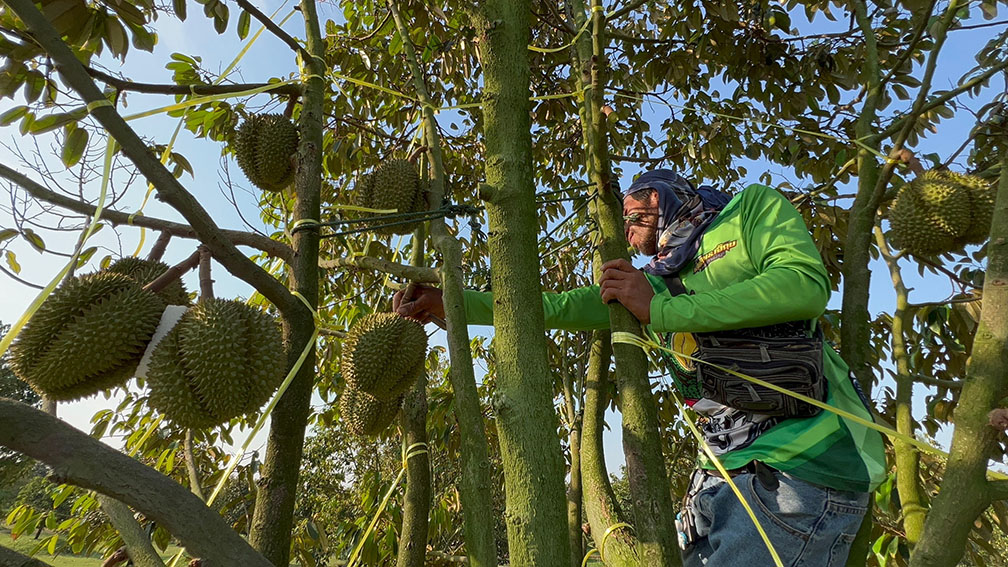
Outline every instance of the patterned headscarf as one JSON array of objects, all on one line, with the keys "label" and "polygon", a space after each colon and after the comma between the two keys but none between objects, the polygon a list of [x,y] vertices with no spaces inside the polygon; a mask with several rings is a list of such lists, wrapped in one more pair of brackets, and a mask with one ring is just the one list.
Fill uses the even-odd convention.
[{"label": "patterned headscarf", "polygon": [[730,196],[709,186],[694,187],[688,180],[668,169],[659,169],[643,172],[623,193],[624,198],[641,190],[654,189],[658,196],[657,245],[658,253],[643,270],[652,274],[662,276],[677,274],[698,250],[700,237],[717,215],[729,202]]}]

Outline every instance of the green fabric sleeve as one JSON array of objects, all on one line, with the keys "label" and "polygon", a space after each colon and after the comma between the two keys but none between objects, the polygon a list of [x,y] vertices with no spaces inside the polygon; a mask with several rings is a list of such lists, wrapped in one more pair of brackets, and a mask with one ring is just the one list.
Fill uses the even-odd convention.
[{"label": "green fabric sleeve", "polygon": [[[609,314],[606,305],[602,303],[598,285],[592,285],[560,293],[542,293],[545,324],[547,329],[560,329],[573,331],[604,329],[609,327]],[[493,325],[493,297],[491,292],[479,292],[465,289],[464,295],[467,323],[478,325]]]},{"label": "green fabric sleeve", "polygon": [[667,290],[656,294],[650,305],[651,327],[658,332],[700,332],[746,328],[797,320],[815,319],[823,313],[829,296],[829,280],[820,256],[800,214],[782,194],[768,187],[755,185],[747,188],[741,197],[741,240],[757,273],[752,277],[716,290],[702,291],[689,295],[671,296]]}]

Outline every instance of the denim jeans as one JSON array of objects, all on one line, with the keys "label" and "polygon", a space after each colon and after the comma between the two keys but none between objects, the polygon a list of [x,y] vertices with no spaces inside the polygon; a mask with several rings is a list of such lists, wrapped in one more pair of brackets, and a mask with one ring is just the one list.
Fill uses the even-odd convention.
[{"label": "denim jeans", "polygon": [[[869,494],[836,490],[815,485],[778,471],[773,471],[780,483],[776,490],[770,490],[753,474],[747,472],[731,478],[745,498],[768,537],[785,567],[835,567],[844,565],[854,538],[866,513],[869,499]],[[699,536],[683,553],[683,567],[762,567],[774,565],[772,556],[750,517],[731,488],[721,477],[708,474],[693,500],[693,513]]]}]

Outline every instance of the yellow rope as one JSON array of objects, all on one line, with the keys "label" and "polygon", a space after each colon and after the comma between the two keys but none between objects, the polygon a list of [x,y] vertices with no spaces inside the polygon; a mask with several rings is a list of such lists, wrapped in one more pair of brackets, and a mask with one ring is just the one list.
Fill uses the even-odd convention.
[{"label": "yellow rope", "polygon": [[625,528],[633,529],[629,523],[623,522],[614,524],[605,530],[599,548],[599,555],[604,564],[605,562],[604,556],[605,545],[608,538],[613,534],[616,529]]},{"label": "yellow rope", "polygon": [[[693,356],[670,349],[650,340],[645,340],[631,333],[623,332],[614,332],[612,336],[612,342],[635,345],[645,350],[658,349],[695,362],[702,363],[753,383],[792,397],[830,412],[849,420],[893,438],[914,446],[921,450],[943,457],[948,458],[948,453],[905,434],[807,396],[793,392],[779,386],[709,362]],[[987,475],[996,480],[1008,480],[1008,475],[989,470]]]},{"label": "yellow rope", "polygon": [[93,101],[87,104],[85,108],[86,108],[88,114],[92,113],[95,109],[103,107],[114,107],[114,104],[110,100],[106,99],[101,99],[99,100]]}]

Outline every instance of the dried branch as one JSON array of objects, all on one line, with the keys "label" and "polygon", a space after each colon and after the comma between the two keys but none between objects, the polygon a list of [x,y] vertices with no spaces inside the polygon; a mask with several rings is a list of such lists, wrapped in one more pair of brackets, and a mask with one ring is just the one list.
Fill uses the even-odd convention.
[{"label": "dried branch", "polygon": [[405,265],[370,256],[356,256],[323,260],[319,260],[319,267],[324,269],[347,268],[354,268],[372,270],[388,274],[417,283],[440,283],[440,276],[437,269],[431,268]]},{"label": "dried branch", "polygon": [[269,31],[293,50],[301,56],[304,61],[310,61],[313,57],[305,48],[286,32],[281,28],[269,17],[255,7],[247,0],[237,0],[237,5],[247,12],[258,21]]},{"label": "dried branch", "polygon": [[[0,164],[0,176],[21,187],[34,197],[74,212],[86,215],[93,215],[96,210],[95,206],[58,193],[47,188],[5,165]],[[181,238],[198,239],[199,235],[193,227],[179,223],[141,215],[133,216],[127,213],[103,208],[101,215],[102,219],[114,225],[128,225],[159,230]],[[280,258],[289,263],[292,259],[293,253],[289,246],[261,235],[243,231],[229,230],[220,230],[221,234],[231,243],[238,246],[248,246],[260,250],[273,257]]]},{"label": "dried branch", "polygon": [[270,563],[258,553],[216,513],[180,484],[149,467],[55,418],[17,401],[0,398],[0,445],[19,452],[50,466],[57,481],[76,485],[112,497],[134,508],[166,529],[192,554],[208,559],[219,565],[242,565],[248,567],[273,567]]}]

